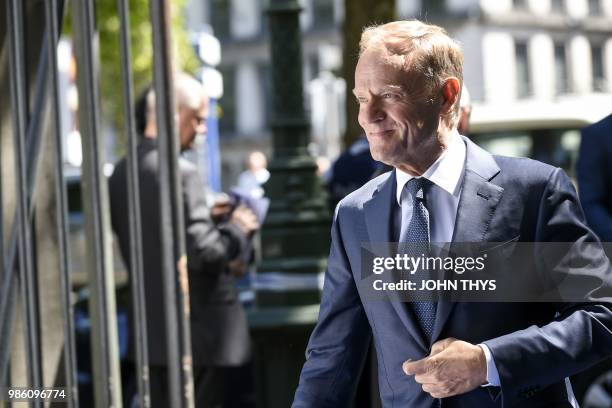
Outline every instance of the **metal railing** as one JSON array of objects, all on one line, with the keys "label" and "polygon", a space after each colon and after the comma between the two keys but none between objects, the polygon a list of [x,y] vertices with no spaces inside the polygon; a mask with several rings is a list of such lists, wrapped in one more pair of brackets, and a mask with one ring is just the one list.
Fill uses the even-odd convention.
[{"label": "metal railing", "polygon": [[[20,386],[31,388],[58,386],[65,388],[68,406],[78,408],[77,363],[67,218],[67,197],[64,179],[57,51],[59,32],[64,14],[64,0],[44,0],[45,26],[41,51],[34,82],[28,75],[25,51],[29,44],[28,6],[33,2],[6,0],[7,41],[10,69],[12,127],[14,151],[15,213],[9,239],[4,239],[4,228],[0,228],[0,388]],[[71,1],[73,39],[76,51],[80,130],[83,142],[83,163],[82,196],[84,207],[90,294],[89,313],[92,323],[91,332],[95,407],[118,407],[122,406],[115,295],[110,246],[110,226],[106,180],[103,170],[98,71],[97,39],[94,0]],[[188,315],[189,298],[178,277],[186,278],[186,269],[181,190],[177,169],[178,157],[178,141],[175,130],[169,0],[150,0],[150,9],[154,55],[154,83],[159,134],[160,168],[161,248],[165,286],[164,301],[167,337],[169,399],[171,407],[190,407],[194,406],[190,334]],[[37,186],[35,182],[42,156],[49,153],[40,150],[41,141],[46,134],[53,135],[53,155],[55,215],[58,268],[60,272],[63,342],[63,384],[43,384],[43,359],[46,350],[41,350],[40,302],[38,282],[36,235],[33,228]],[[140,204],[136,148],[137,140],[133,115],[133,87],[129,33],[129,9],[127,0],[116,0],[120,26],[121,72],[123,84],[124,119],[128,150],[127,163],[130,245],[130,274],[138,391],[142,408],[150,406],[147,336],[141,233]],[[22,304],[25,338],[27,384],[12,384],[8,375],[18,299]],[[6,195],[0,179],[0,220],[7,219]],[[33,406],[42,406],[42,400],[32,400]],[[50,123],[43,123],[48,108]],[[27,98],[32,90],[32,102]]]}]

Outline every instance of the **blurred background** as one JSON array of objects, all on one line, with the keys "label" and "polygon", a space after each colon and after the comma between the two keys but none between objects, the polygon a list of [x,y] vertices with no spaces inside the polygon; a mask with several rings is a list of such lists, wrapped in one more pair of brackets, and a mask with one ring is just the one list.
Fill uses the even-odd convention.
[{"label": "blurred background", "polygon": [[[373,5],[365,1],[302,0],[300,20],[303,42],[303,60],[304,102],[311,120],[311,153],[322,158],[322,170],[360,135],[351,91],[358,38],[364,24],[401,19],[419,18],[443,27],[462,44],[465,55],[464,79],[472,102],[471,133],[494,152],[532,156],[561,166],[571,172],[580,137],[573,131],[610,114],[612,93],[612,2],[608,0],[441,0],[419,1],[410,0],[378,1]],[[182,66],[206,81],[216,97],[220,155],[220,187],[230,188],[244,168],[249,151],[260,150],[269,155],[271,151],[270,111],[271,107],[271,76],[268,28],[264,0],[183,0],[172,2],[177,10],[174,33],[180,40],[179,54]],[[115,96],[102,99],[110,114],[103,122],[107,136],[106,162],[112,165],[124,148],[120,128],[120,102],[112,80],[120,75],[111,63],[101,65],[103,95]],[[132,25],[134,33],[135,86],[137,90],[150,82],[151,56],[150,34],[146,35],[147,1],[133,1]],[[117,60],[119,52],[112,42],[118,31],[117,16],[112,14],[113,1],[98,4],[102,60],[108,56]],[[70,37],[64,37],[59,50],[66,95],[66,135],[76,126],[69,116],[73,80]],[[70,164],[79,163],[78,136],[66,136],[67,158]],[[533,132],[539,132],[542,137],[532,138]]]},{"label": "blurred background", "polygon": [[[256,240],[256,256],[245,277],[238,282],[241,302],[248,311],[254,347],[254,362],[236,376],[256,385],[244,387],[259,407],[288,406],[297,381],[307,338],[316,320],[317,300],[328,244],[329,215],[336,202],[384,168],[372,160],[356,119],[357,105],[351,95],[359,36],[364,26],[412,17],[442,26],[464,47],[464,81],[469,93],[463,104],[472,111],[463,133],[492,153],[530,157],[564,168],[576,182],[575,167],[581,141],[580,130],[612,113],[612,0],[299,0],[298,26],[301,58],[272,61],[270,48],[271,38],[284,35],[270,30],[267,0],[173,0],[171,24],[176,65],[203,82],[212,100],[207,137],[197,137],[195,148],[187,157],[196,164],[211,196],[237,188],[249,189],[255,199],[270,198],[270,213],[300,214],[302,206],[279,206],[288,192],[265,182],[283,166],[275,166],[275,134],[274,89],[286,86],[274,72],[280,65],[297,66],[302,78],[302,95],[308,139],[303,148],[316,181],[297,175],[296,192],[307,179],[308,192],[320,193],[327,206],[318,227],[322,232],[321,250],[303,257],[317,259],[306,268],[286,266],[293,280],[287,280],[283,267],[313,241],[295,241],[271,248],[276,240],[292,241],[283,232],[291,226],[274,219]],[[57,65],[63,165],[68,202],[68,225],[79,384],[82,406],[92,406],[95,375],[90,365],[90,322],[87,309],[91,279],[85,254],[87,242],[82,188],[84,151],[78,117],[79,101],[74,23],[70,5],[66,5],[61,18]],[[105,176],[111,176],[115,164],[127,151],[120,68],[119,19],[115,0],[95,1],[95,18],[99,49],[100,145],[101,168]],[[58,296],[57,279],[43,276],[54,248],[46,246],[55,227],[41,224],[55,207],[51,192],[41,209],[33,236],[37,243],[41,320],[44,327],[42,344],[46,384],[61,384],[60,361],[62,343],[60,310],[45,310],[46,297]],[[3,237],[9,237],[17,189],[14,185],[8,43],[9,25],[0,24],[0,64],[1,162]],[[138,94],[153,81],[153,42],[148,0],[129,0],[134,91]],[[586,407],[612,407],[612,366],[609,361],[574,380],[576,394]],[[45,27],[42,0],[23,0],[27,62],[23,74],[34,80]],[[117,294],[118,350],[123,360],[127,346],[127,271],[115,247],[112,268]],[[372,358],[364,367],[355,406],[378,406]],[[26,352],[20,347],[22,336],[4,331],[2,344],[14,351],[9,377],[15,382],[25,377],[26,369],[17,362]],[[35,173],[43,192],[51,176]],[[30,86],[30,107],[34,112],[35,86]],[[287,48],[295,47],[294,38],[286,38]],[[8,21],[4,10],[0,21]],[[4,253],[8,241],[1,241]]]}]

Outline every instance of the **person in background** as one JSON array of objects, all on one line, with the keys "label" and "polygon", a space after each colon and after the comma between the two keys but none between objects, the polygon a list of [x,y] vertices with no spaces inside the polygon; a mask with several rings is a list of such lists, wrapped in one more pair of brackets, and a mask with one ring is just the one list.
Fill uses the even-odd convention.
[{"label": "person in background", "polygon": [[576,168],[580,197],[589,226],[593,229],[603,242],[612,242],[612,114],[600,121],[583,129],[578,159]]},{"label": "person in background", "polygon": [[[259,228],[255,215],[245,207],[234,208],[226,222],[215,224],[207,207],[203,185],[195,165],[180,156],[178,164],[183,197],[189,291],[193,366],[196,408],[223,407],[225,380],[224,368],[243,365],[250,360],[250,340],[245,313],[238,299],[233,277],[229,267],[230,263],[241,256],[246,249],[251,235]],[[152,407],[168,407],[168,383],[166,337],[176,333],[166,333],[163,290],[164,286],[160,254],[160,221],[158,167],[159,158],[155,112],[155,92],[149,88],[136,104],[136,123],[142,137],[137,150],[139,171],[143,256],[144,283],[145,289]],[[179,73],[174,78],[176,100],[178,111],[178,135],[181,152],[191,148],[197,134],[206,133],[206,119],[208,115],[208,100],[201,83],[187,74]],[[130,266],[129,253],[130,238],[128,229],[126,163],[123,158],[117,165],[109,182],[112,224],[126,265]],[[131,341],[129,356],[134,359],[134,346]]]},{"label": "person in background", "polygon": [[315,157],[316,171],[316,175],[321,178],[325,181],[326,176],[329,172],[331,168],[331,164],[332,164],[330,160],[327,156],[317,156]]},{"label": "person in background", "polygon": [[457,129],[460,135],[469,136],[469,131],[470,119],[472,111],[472,108],[470,95],[466,85],[464,84],[462,88],[459,107],[459,119]]},{"label": "person in background", "polygon": [[331,209],[335,208],[338,202],[348,194],[359,188],[386,168],[383,163],[375,161],[371,155],[367,138],[362,133],[359,138],[334,161],[330,169],[325,175],[326,184],[329,196],[329,204]]},{"label": "person in background", "polygon": [[249,194],[254,198],[260,198],[264,196],[263,184],[267,182],[270,176],[270,173],[267,169],[267,160],[265,155],[260,151],[252,151],[248,156],[246,163],[246,170],[239,175],[237,183],[237,187],[242,191]]}]

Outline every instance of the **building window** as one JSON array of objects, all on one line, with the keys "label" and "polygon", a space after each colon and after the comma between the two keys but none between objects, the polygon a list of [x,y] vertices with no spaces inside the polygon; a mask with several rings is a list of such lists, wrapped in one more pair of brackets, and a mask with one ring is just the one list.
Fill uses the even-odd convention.
[{"label": "building window", "polygon": [[313,28],[318,29],[325,28],[329,28],[334,26],[334,4],[333,0],[313,0],[312,4],[313,10]]},{"label": "building window", "polygon": [[271,124],[272,98],[272,88],[271,71],[269,63],[263,63],[258,65],[258,74],[260,78],[261,88],[261,103],[263,108],[264,122],[264,128],[269,128]]},{"label": "building window", "polygon": [[426,19],[431,15],[439,15],[445,12],[445,0],[430,0],[428,1],[423,1],[421,7],[421,16]]},{"label": "building window", "polygon": [[602,12],[601,0],[589,0],[588,3],[588,11],[590,16],[599,16],[603,13]]},{"label": "building window", "polygon": [[218,67],[223,77],[223,82],[224,90],[223,95],[218,104],[219,110],[219,129],[222,137],[227,135],[223,133],[228,133],[233,134],[236,129],[236,116],[235,83],[236,69],[232,66]]},{"label": "building window", "polygon": [[592,71],[593,89],[595,91],[606,91],[606,83],[604,70],[604,66],[603,47],[598,44],[596,45],[592,44],[591,47]]},{"label": "building window", "polygon": [[515,45],[516,70],[517,76],[517,96],[521,98],[528,97],[531,93],[531,80],[529,70],[528,48],[526,42],[516,42]]},{"label": "building window", "polygon": [[526,0],[512,0],[512,5],[515,10],[527,10],[527,4]]},{"label": "building window", "polygon": [[213,28],[214,34],[219,39],[230,38],[230,20],[231,8],[230,0],[210,0],[210,21]]},{"label": "building window", "polygon": [[555,44],[554,47],[555,80],[555,86],[557,94],[561,94],[569,92],[569,75],[566,48],[564,44]]},{"label": "building window", "polygon": [[557,14],[563,14],[564,12],[564,0],[551,0],[551,12]]},{"label": "building window", "polygon": [[304,105],[307,107],[311,106],[311,98],[312,96],[309,91],[310,87],[309,86],[312,80],[316,79],[319,75],[320,72],[319,59],[317,54],[304,55],[303,68],[303,85],[306,92],[304,92]]},{"label": "building window", "polygon": [[267,9],[267,1],[265,0],[259,0],[260,24],[261,33],[262,37],[267,38],[268,38],[269,32],[269,19]]}]

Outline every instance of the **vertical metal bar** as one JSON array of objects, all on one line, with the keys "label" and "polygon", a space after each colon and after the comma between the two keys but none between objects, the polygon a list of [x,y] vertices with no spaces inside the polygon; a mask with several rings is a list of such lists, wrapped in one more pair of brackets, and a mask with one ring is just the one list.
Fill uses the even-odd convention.
[{"label": "vertical metal bar", "polygon": [[5,269],[6,273],[3,280],[3,293],[7,292],[3,299],[0,299],[3,303],[1,318],[2,318],[0,328],[0,386],[9,386],[8,378],[9,358],[10,354],[12,329],[15,315],[14,310],[15,298],[16,296],[13,289],[17,284],[16,273],[13,272],[6,268]]},{"label": "vertical metal bar", "polygon": [[[15,265],[18,241],[18,226],[17,221],[13,220],[10,237],[7,248],[4,266],[5,272],[0,290],[0,337],[0,384],[4,384],[7,372],[10,348],[10,342],[15,313],[16,294],[19,289],[15,289],[18,283]],[[32,197],[35,190],[35,175],[37,171],[40,155],[41,136],[40,125],[45,98],[46,85],[46,42],[43,42],[39,67],[37,73],[37,79],[36,90],[34,99],[35,105],[27,133],[27,184],[26,189],[28,197]],[[29,215],[31,218],[34,210],[34,201],[29,199]]]},{"label": "vertical metal bar", "polygon": [[[40,350],[38,313],[36,300],[38,296],[32,261],[33,255],[31,246],[32,242],[29,212],[29,199],[27,191],[27,179],[25,153],[26,125],[28,108],[26,92],[25,63],[25,45],[23,29],[23,17],[22,2],[18,0],[9,0],[8,22],[10,42],[10,55],[11,99],[12,103],[14,140],[16,157],[16,170],[17,219],[19,234],[19,266],[21,286],[24,305],[25,330],[29,386],[38,388],[42,387],[41,354]],[[35,401],[33,406],[40,406],[40,401]]]},{"label": "vertical metal bar", "polygon": [[[1,284],[6,283],[5,278],[9,276],[8,272],[5,269],[5,256],[4,233],[4,210],[2,174],[3,174],[2,167],[2,138],[0,135],[0,280]],[[2,353],[3,347],[3,343],[8,341],[9,334],[0,329],[0,354]],[[9,385],[4,383],[5,375],[5,367],[0,362],[0,388]],[[0,314],[0,319],[4,320],[8,320],[7,316]]]},{"label": "vertical metal bar", "polygon": [[127,169],[128,203],[130,247],[130,277],[134,322],[135,330],[136,358],[137,365],[136,369],[138,380],[138,391],[142,407],[150,407],[149,371],[145,299],[142,252],[142,240],[140,206],[140,194],[138,174],[137,139],[133,114],[133,86],[131,60],[131,49],[129,35],[129,5],[127,0],[117,0],[120,23],[120,40],[123,87],[125,134],[128,142]]},{"label": "vertical metal bar", "polygon": [[[0,384],[4,384],[7,372],[10,348],[11,335],[15,313],[17,277],[15,270],[15,262],[17,251],[18,227],[14,216],[7,248],[4,266],[5,273],[0,288],[0,333]],[[36,186],[36,177],[40,156],[40,151],[42,135],[41,128],[42,114],[46,101],[47,82],[46,75],[48,62],[47,57],[47,42],[43,39],[39,59],[40,63],[37,69],[33,113],[27,129],[26,148],[27,184],[25,188],[29,197],[33,197]],[[34,199],[29,199],[29,217],[32,217],[34,210]]]},{"label": "vertical metal bar", "polygon": [[69,248],[67,238],[68,225],[67,220],[67,198],[64,180],[61,121],[60,112],[57,52],[60,15],[62,17],[63,4],[58,8],[57,0],[46,0],[45,5],[45,12],[49,69],[49,81],[51,89],[52,115],[52,125],[55,136],[55,180],[56,218],[58,237],[58,256],[61,282],[64,341],[63,354],[68,408],[78,408],[78,398],[76,354],[74,331],[74,312],[71,300],[72,286],[69,264]]},{"label": "vertical metal bar", "polygon": [[91,296],[89,300],[89,311],[92,323],[92,354],[94,378],[94,389],[96,408],[121,407],[121,398],[114,276],[112,268],[111,238],[108,206],[107,183],[102,171],[102,147],[100,141],[98,71],[98,39],[95,26],[95,12],[93,0],[72,1],[74,37],[77,60],[77,82],[79,98],[79,117],[80,129],[83,142],[83,163],[82,194],[84,205],[88,266],[90,277]]},{"label": "vertical metal bar", "polygon": [[[0,136],[0,282],[3,282],[6,274],[5,267],[5,256],[4,233],[4,210],[2,174],[2,160],[1,162],[2,154],[2,139]],[[0,383],[1,388],[4,384]]]},{"label": "vertical metal bar", "polygon": [[191,345],[189,321],[189,295],[187,290],[183,291],[177,281],[177,276],[186,277],[185,239],[181,187],[178,170],[178,142],[176,126],[174,119],[175,110],[174,89],[172,76],[173,70],[170,5],[168,0],[152,0],[149,5],[152,24],[154,57],[154,86],[156,97],[156,113],[159,156],[160,214],[161,256],[163,262],[167,350],[169,373],[169,402],[171,407],[193,407],[193,382],[191,356]]},{"label": "vertical metal bar", "polygon": [[[41,309],[40,305],[38,264],[38,249],[36,235],[37,216],[36,211],[32,211],[27,217],[30,229],[31,245],[30,250],[31,256],[30,260],[31,266],[31,282],[32,290],[28,292],[32,298],[27,300],[31,303],[31,309],[35,311],[36,315],[36,335],[38,339],[34,343],[39,353],[40,387],[44,387],[43,372],[43,363],[42,350],[43,352],[40,318]],[[35,407],[43,407],[44,405],[42,401],[35,401],[33,405]],[[32,195],[28,200],[33,201]],[[24,194],[27,194],[26,189],[24,189]],[[36,206],[31,204],[30,206],[33,208]]]}]

